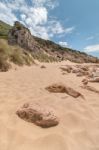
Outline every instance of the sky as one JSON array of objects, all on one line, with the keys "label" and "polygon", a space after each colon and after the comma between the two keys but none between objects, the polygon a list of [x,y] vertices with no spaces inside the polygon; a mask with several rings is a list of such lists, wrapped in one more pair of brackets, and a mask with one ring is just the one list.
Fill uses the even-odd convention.
[{"label": "sky", "polygon": [[44,39],[51,40],[65,47],[68,47],[73,49],[82,51],[95,56],[99,57],[99,0],[0,0],[0,20],[1,20],[11,25],[13,25],[15,21],[19,21],[29,28],[32,34],[36,36],[40,37]]}]

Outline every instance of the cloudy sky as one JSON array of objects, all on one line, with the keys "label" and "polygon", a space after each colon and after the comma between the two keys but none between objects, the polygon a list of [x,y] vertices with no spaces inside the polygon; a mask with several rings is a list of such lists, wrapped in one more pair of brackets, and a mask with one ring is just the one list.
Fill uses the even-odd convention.
[{"label": "cloudy sky", "polygon": [[99,0],[0,0],[0,20],[4,21],[12,25],[16,20],[20,21],[30,29],[33,35],[38,36],[42,38],[51,40],[64,46],[65,47],[70,47],[74,49],[80,50],[99,57]]}]

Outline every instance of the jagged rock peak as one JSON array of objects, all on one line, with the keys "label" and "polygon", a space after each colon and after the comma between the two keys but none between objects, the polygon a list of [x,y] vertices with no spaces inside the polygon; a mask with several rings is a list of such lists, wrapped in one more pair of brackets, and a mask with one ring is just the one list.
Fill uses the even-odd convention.
[{"label": "jagged rock peak", "polygon": [[[18,30],[22,30],[22,29],[28,30],[30,32],[29,29],[24,26],[23,24],[21,24],[19,21],[15,21],[15,23],[14,23],[14,27],[16,27]],[[31,34],[31,33],[30,34]]]},{"label": "jagged rock peak", "polygon": [[35,40],[31,34],[30,30],[24,26],[24,25],[17,21],[14,23],[14,25],[10,31],[9,30],[8,39],[8,43],[12,45],[13,45],[17,44],[23,48],[27,49],[28,50],[35,51],[36,50],[37,51],[38,50],[36,41]]}]

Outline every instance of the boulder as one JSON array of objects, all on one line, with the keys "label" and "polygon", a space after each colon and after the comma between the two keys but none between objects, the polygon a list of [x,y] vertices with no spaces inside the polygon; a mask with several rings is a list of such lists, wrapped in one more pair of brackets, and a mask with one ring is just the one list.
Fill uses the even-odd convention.
[{"label": "boulder", "polygon": [[25,103],[24,105],[17,110],[16,114],[22,119],[29,122],[34,123],[34,124],[43,128],[47,128],[55,126],[59,124],[59,120],[57,116],[56,116],[54,111],[47,107],[41,106],[40,104],[32,103]]}]

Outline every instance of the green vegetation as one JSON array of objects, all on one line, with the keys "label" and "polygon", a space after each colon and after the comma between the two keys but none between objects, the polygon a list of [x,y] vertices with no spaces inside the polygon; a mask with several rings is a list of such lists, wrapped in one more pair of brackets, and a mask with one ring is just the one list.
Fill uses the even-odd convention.
[{"label": "green vegetation", "polygon": [[12,46],[8,45],[7,41],[3,39],[0,39],[0,71],[9,71],[7,70],[11,67],[10,62],[14,63],[21,66],[24,65],[30,65],[34,63],[33,56],[32,58],[31,54],[18,46]]},{"label": "green vegetation", "polygon": [[58,60],[58,59],[47,54],[42,53],[44,52],[39,53],[41,52],[37,53],[32,53],[33,58],[36,59],[41,62],[49,62],[47,63],[52,62],[57,62]]},{"label": "green vegetation", "polygon": [[9,30],[11,29],[11,26],[1,21],[0,22],[0,38],[7,39]]}]

